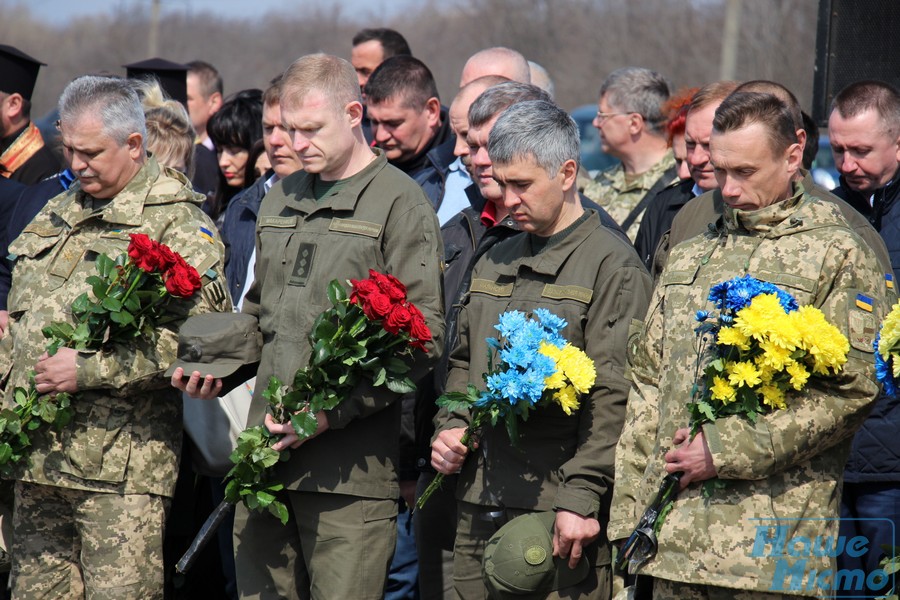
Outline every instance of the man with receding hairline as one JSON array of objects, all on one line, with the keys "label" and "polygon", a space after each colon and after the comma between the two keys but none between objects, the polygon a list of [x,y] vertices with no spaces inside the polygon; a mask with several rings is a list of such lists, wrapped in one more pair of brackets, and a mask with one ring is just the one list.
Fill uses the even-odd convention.
[{"label": "man with receding hairline", "polygon": [[[441,242],[434,211],[417,184],[388,163],[382,151],[368,147],[361,130],[362,106],[356,74],[348,61],[319,53],[301,57],[283,74],[280,117],[303,169],[279,181],[263,199],[257,223],[257,258],[255,280],[245,299],[243,312],[257,316],[264,339],[258,381],[266,381],[273,375],[288,383],[309,358],[308,336],[314,319],[330,304],[326,294],[329,280],[367,279],[369,269],[392,274],[407,286],[409,299],[421,309],[436,341],[428,354],[418,353],[412,360],[411,378],[421,379],[442,351]],[[286,487],[281,497],[291,515],[287,527],[268,513],[251,512],[239,505],[234,519],[238,588],[242,598],[344,598],[381,599],[396,538],[398,430],[400,411],[397,393],[363,382],[334,409],[317,413],[318,430],[312,437],[299,441],[290,423],[278,424],[266,412],[262,386],[257,386],[247,423],[265,423],[271,433],[284,436],[274,447],[278,452],[291,448],[290,460],[278,464],[275,476]],[[173,384],[200,398],[215,396],[222,383],[195,371],[185,383],[176,369]]]},{"label": "man with receding hairline", "polygon": [[[900,182],[900,91],[881,81],[860,81],[846,87],[835,96],[829,120],[830,143],[840,177],[840,184],[833,192],[855,207],[879,233],[887,247],[890,263],[886,270],[886,280],[896,294],[900,265]],[[859,556],[843,554],[838,557],[838,567],[869,573],[878,568],[883,546],[898,546],[896,529],[900,524],[900,453],[897,449],[897,439],[900,428],[900,401],[883,394],[856,436],[844,474],[845,482],[841,499],[841,534],[849,537],[862,536],[869,542],[869,552]],[[885,590],[867,589],[870,595],[881,595]]]}]

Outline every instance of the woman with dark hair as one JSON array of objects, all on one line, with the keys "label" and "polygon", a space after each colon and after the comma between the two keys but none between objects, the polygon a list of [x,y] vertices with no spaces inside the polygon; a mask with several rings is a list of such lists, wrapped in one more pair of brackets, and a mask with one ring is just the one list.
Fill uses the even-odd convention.
[{"label": "woman with dark hair", "polygon": [[262,139],[262,92],[257,89],[249,89],[238,92],[227,99],[221,108],[210,119],[207,125],[207,131],[215,146],[220,170],[219,175],[219,184],[215,196],[204,205],[204,209],[221,229],[221,218],[228,203],[236,193],[252,184],[255,178],[248,178],[246,168],[249,158],[250,151],[256,142]]}]

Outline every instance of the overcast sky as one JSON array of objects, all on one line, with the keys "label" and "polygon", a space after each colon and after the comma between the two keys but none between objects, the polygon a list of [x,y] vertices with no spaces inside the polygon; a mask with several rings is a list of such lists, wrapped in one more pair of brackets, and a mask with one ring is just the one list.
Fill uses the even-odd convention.
[{"label": "overcast sky", "polygon": [[[348,14],[356,14],[375,17],[388,17],[402,10],[406,6],[413,4],[417,0],[162,0],[161,7],[163,14],[170,12],[185,12],[197,14],[205,12],[212,12],[223,17],[244,20],[262,16],[271,12],[290,12],[295,14],[303,8],[315,5],[325,7],[338,5]],[[19,3],[27,5],[34,16],[55,24],[63,23],[69,19],[110,13],[117,8],[142,8],[149,11],[151,0],[19,0]]]}]

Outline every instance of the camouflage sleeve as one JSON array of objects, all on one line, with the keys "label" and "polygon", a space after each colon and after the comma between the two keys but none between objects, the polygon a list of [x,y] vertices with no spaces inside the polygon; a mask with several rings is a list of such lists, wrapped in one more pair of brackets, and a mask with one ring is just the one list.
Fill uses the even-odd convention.
[{"label": "camouflage sleeve", "polygon": [[[169,381],[162,375],[177,355],[178,330],[183,318],[158,328],[156,336],[140,339],[131,347],[116,346],[99,352],[80,352],[77,361],[77,383],[80,390],[109,388],[115,396],[126,397],[138,391],[169,387]],[[201,291],[189,300],[179,301],[174,310],[185,318],[190,315],[205,312],[223,312],[232,309],[224,279],[223,265],[224,249],[213,224],[194,206],[175,206],[166,206],[168,220],[156,231],[147,233],[183,256],[186,261],[199,271],[203,285]],[[200,226],[215,235],[211,240],[201,234]]]},{"label": "camouflage sleeve", "polygon": [[620,267],[609,273],[602,272],[598,278],[593,300],[588,310],[586,326],[584,334],[586,352],[595,362],[597,376],[595,385],[590,394],[584,401],[578,416],[578,443],[575,455],[559,467],[560,482],[553,508],[571,511],[586,516],[597,517],[601,505],[608,506],[614,478],[614,460],[616,444],[621,432],[630,385],[627,376],[627,349],[630,334],[637,330],[632,324],[644,318],[648,304],[651,287],[649,276],[643,268],[633,265]]},{"label": "camouflage sleeve", "polygon": [[[890,309],[890,302],[884,290],[883,278],[872,250],[862,246],[843,249],[832,247],[824,262],[826,270],[832,265],[833,277],[820,277],[820,287],[825,295],[815,301],[829,321],[840,329],[850,341],[850,355],[840,375],[828,379],[812,378],[806,390],[788,399],[788,408],[765,415],[754,424],[741,417],[728,417],[704,426],[703,430],[719,476],[725,479],[761,479],[809,459],[853,435],[865,419],[880,391],[874,375],[873,339],[878,325]],[[872,302],[857,303],[860,296]]]},{"label": "camouflage sleeve", "polygon": [[[385,268],[407,286],[408,299],[420,309],[432,334],[433,340],[427,353],[415,351],[409,377],[414,381],[419,381],[435,364],[443,349],[443,333],[444,329],[442,280],[441,269],[443,250],[437,218],[433,210],[422,194],[422,202],[414,201],[411,193],[396,201],[386,225],[383,246]],[[381,388],[374,388],[366,381],[356,389],[349,398],[327,413],[330,428],[343,428],[352,420],[362,418],[381,410],[399,398],[397,394],[387,392]],[[414,192],[423,194],[418,188]]]},{"label": "camouflage sleeve", "polygon": [[660,401],[659,382],[662,354],[662,342],[664,329],[662,289],[658,285],[654,291],[647,316],[639,333],[630,337],[627,352],[630,365],[632,382],[627,402],[623,428],[615,449],[615,485],[613,493],[608,534],[609,540],[617,540],[629,535],[648,500],[641,486],[650,457],[654,455],[658,434]]}]

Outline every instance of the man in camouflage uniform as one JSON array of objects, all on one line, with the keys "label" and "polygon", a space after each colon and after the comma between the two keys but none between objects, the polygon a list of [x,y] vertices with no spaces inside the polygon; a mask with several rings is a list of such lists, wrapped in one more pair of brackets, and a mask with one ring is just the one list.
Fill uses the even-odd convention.
[{"label": "man in camouflage uniform", "polygon": [[[616,452],[616,481],[609,537],[614,540],[627,537],[667,472],[683,472],[681,492],[658,533],[659,553],[638,572],[654,576],[654,598],[774,598],[782,593],[810,596],[830,595],[834,577],[816,578],[816,574],[835,567],[834,559],[809,550],[796,557],[782,556],[775,539],[783,532],[786,541],[837,535],[839,489],[852,435],[861,424],[878,393],[872,347],[877,326],[889,308],[882,272],[871,248],[855,233],[835,204],[807,195],[795,181],[802,154],[791,113],[785,104],[770,94],[735,92],[720,105],[715,117],[710,151],[725,205],[723,220],[710,232],[693,238],[674,248],[656,289],[641,337],[631,352],[633,383],[625,424]],[[781,286],[802,305],[816,306],[850,341],[849,357],[840,374],[827,380],[813,378],[804,392],[789,395],[787,408],[760,417],[755,425],[741,415],[719,418],[689,440],[689,403],[696,374],[697,346],[694,310],[711,308],[706,297],[713,285],[745,273]],[[717,477],[726,485],[704,499],[699,483]]]},{"label": "man in camouflage uniform", "polygon": [[503,424],[485,426],[479,436],[479,450],[466,460],[468,448],[459,441],[469,421],[469,413],[441,410],[437,418],[439,432],[432,444],[431,465],[444,475],[458,472],[458,528],[455,547],[454,584],[459,598],[487,598],[481,568],[485,544],[505,519],[536,511],[555,511],[554,555],[564,558],[573,569],[583,556],[591,566],[590,574],[577,585],[551,593],[550,598],[610,598],[610,551],[605,532],[612,489],[614,448],[620,431],[628,392],[624,351],[632,323],[644,316],[651,281],[632,246],[602,223],[597,211],[583,208],[575,186],[579,152],[577,126],[563,110],[545,100],[516,103],[498,116],[489,133],[488,152],[505,208],[525,233],[513,236],[492,247],[477,263],[459,314],[459,341],[452,354],[446,389],[459,392],[469,385],[484,389],[482,374],[488,370],[486,337],[495,337],[498,314],[512,310],[529,312],[543,307],[569,323],[560,333],[573,345],[584,350],[594,362],[597,371],[595,387],[580,398],[580,407],[568,415],[556,404],[536,408],[526,421],[520,421],[517,445],[513,447]]},{"label": "man in camouflage uniform", "polygon": [[53,198],[9,248],[16,258],[9,301],[9,335],[2,340],[11,371],[6,389],[8,397],[14,386],[28,387],[29,371],[34,370],[39,394],[73,393],[74,417],[59,433],[46,426],[31,434],[33,446],[28,461],[16,478],[12,583],[15,597],[163,598],[162,536],[166,510],[174,489],[182,436],[181,400],[162,375],[177,353],[177,321],[128,346],[111,346],[95,352],[61,348],[53,357],[47,355],[41,329],[54,321],[68,321],[74,299],[90,288],[85,279],[95,273],[95,260],[101,252],[113,258],[126,251],[133,233],[143,233],[178,252],[203,275],[204,289],[175,307],[179,315],[230,308],[221,276],[223,246],[212,235],[215,229],[199,209],[202,197],[192,193],[188,179],[147,157],[144,146],[145,128],[143,110],[136,94],[127,81],[85,76],[69,83],[60,100],[60,128],[64,150],[79,181],[67,192]]},{"label": "man in camouflage uniform", "polygon": [[625,231],[632,243],[636,237],[644,210],[655,195],[670,184],[678,180],[673,152],[669,147],[663,130],[666,118],[661,108],[670,95],[668,82],[660,74],[645,68],[625,67],[612,72],[601,85],[597,116],[592,123],[599,131],[603,151],[620,159],[620,163],[598,174],[595,180],[584,187],[584,194],[604,208]]}]

